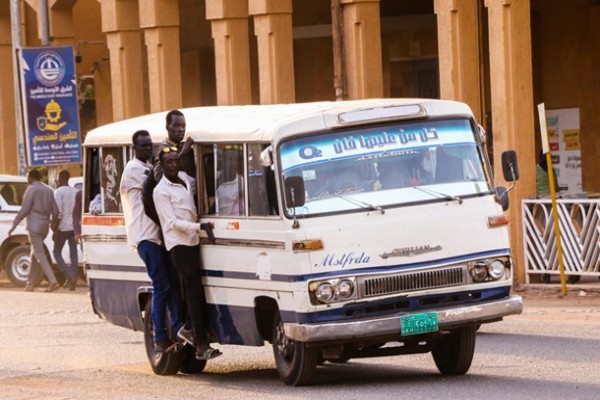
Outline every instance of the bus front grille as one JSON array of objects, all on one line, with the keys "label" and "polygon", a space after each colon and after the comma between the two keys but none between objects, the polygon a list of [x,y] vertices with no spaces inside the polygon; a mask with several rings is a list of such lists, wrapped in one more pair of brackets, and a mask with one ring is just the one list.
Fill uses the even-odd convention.
[{"label": "bus front grille", "polygon": [[466,270],[463,266],[457,266],[453,267],[440,269],[431,269],[424,271],[409,272],[400,274],[365,278],[362,279],[361,286],[363,296],[367,297],[402,292],[461,285],[467,283]]}]

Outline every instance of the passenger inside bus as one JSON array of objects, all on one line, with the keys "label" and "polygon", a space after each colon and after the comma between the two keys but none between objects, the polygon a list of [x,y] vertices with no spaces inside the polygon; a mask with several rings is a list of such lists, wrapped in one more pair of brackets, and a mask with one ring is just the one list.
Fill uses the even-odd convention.
[{"label": "passenger inside bus", "polygon": [[216,193],[218,208],[218,215],[245,215],[244,190],[243,167],[243,153],[240,148],[231,148],[226,148],[222,155],[223,160],[221,173],[219,177],[221,183],[217,186]]},{"label": "passenger inside bus", "polygon": [[[369,162],[349,165],[337,167],[328,171],[328,176],[320,188],[316,191],[315,196],[318,197],[329,194],[340,194],[354,192],[371,191],[375,180],[375,173],[374,166]],[[319,174],[323,175],[323,171]]]},{"label": "passenger inside bus", "polygon": [[374,188],[377,189],[380,185],[380,189],[384,190],[404,187],[409,185],[410,174],[408,166],[402,161],[396,158],[391,160],[382,160],[377,163],[378,179],[379,184]]}]

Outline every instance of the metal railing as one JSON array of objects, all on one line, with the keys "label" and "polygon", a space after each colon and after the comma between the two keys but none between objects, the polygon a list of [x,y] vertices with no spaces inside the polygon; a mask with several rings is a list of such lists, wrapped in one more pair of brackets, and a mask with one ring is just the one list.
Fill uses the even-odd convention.
[{"label": "metal railing", "polygon": [[[569,282],[573,283],[578,281],[581,276],[600,276],[600,200],[594,199],[558,199],[557,203],[563,258],[563,263]],[[552,210],[552,203],[550,199],[531,199],[522,201],[523,221],[523,230],[526,282],[530,283],[531,275],[541,274],[541,282],[549,282],[551,274],[560,274],[557,253],[556,240]]]}]

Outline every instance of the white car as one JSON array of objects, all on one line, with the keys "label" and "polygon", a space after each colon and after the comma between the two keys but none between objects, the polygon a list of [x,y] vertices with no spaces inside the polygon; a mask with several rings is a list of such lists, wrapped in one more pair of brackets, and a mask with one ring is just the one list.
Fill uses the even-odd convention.
[{"label": "white car", "polygon": [[80,190],[83,189],[83,177],[71,177],[69,180],[68,184],[76,189]]},{"label": "white car", "polygon": [[[20,209],[24,193],[28,185],[26,177],[22,176],[0,175],[0,269],[5,271],[8,279],[15,285],[22,287],[26,285],[31,266],[30,247],[24,219],[16,228],[12,236],[8,237],[8,232],[11,227],[17,213]],[[52,254],[53,244],[52,235],[48,234],[44,242],[47,252],[54,265],[55,260]],[[70,257],[68,244],[65,244],[62,253],[65,262],[69,263]],[[83,258],[81,251],[78,246],[78,256],[81,265]],[[53,265],[58,278],[62,275],[57,266]],[[39,273],[36,284],[43,279],[43,274]]]}]

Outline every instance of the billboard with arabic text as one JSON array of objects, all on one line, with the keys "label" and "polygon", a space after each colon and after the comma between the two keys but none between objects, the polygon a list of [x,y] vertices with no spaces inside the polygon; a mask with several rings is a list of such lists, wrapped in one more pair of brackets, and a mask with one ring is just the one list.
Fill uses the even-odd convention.
[{"label": "billboard with arabic text", "polygon": [[21,55],[21,72],[23,80],[23,94],[25,122],[25,138],[28,166],[45,166],[74,163],[81,163],[82,157],[75,67],[73,46],[60,47],[23,48]]}]

